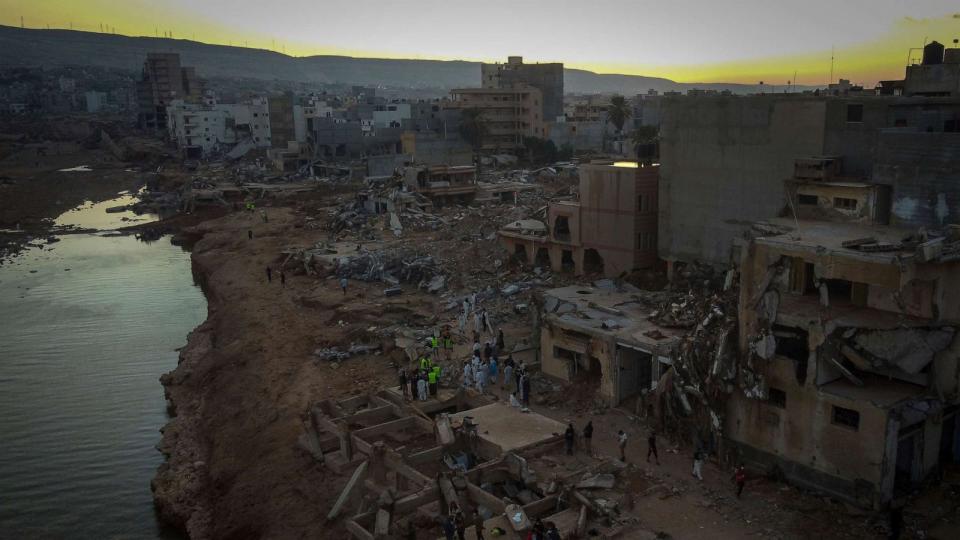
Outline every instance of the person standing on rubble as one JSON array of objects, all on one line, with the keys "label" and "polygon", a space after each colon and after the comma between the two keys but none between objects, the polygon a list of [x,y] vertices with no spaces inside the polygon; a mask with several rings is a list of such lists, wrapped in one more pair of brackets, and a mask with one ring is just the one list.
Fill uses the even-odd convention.
[{"label": "person standing on rubble", "polygon": [[531,389],[531,385],[529,376],[525,372],[521,379],[521,384],[522,400],[524,407],[529,407],[530,393]]},{"label": "person standing on rubble", "polygon": [[502,328],[498,329],[496,344],[496,349],[498,353],[502,353],[505,349],[505,343],[504,334]]},{"label": "person standing on rubble", "polygon": [[740,498],[745,484],[746,477],[746,473],[744,464],[740,463],[735,470],[732,478],[735,483],[736,487],[736,495],[738,499]]},{"label": "person standing on rubble", "polygon": [[265,209],[261,209],[260,213],[261,215],[261,217],[264,223],[268,223],[268,219],[267,214]]},{"label": "person standing on rubble", "polygon": [[484,521],[481,515],[477,511],[474,518],[475,536],[476,540],[484,540]]},{"label": "person standing on rubble", "polygon": [[347,293],[347,289],[348,281],[346,277],[342,277],[339,281],[340,286],[343,292],[344,297]]},{"label": "person standing on rubble", "polygon": [[453,346],[452,334],[449,326],[445,325],[442,330],[441,335],[446,360],[449,361],[451,357]]},{"label": "person standing on rubble", "polygon": [[648,439],[648,444],[647,463],[649,463],[651,454],[655,459],[657,465],[660,465],[659,460],[657,448],[657,436],[655,430],[651,430]]},{"label": "person standing on rubble", "polygon": [[490,317],[484,308],[481,313],[481,317],[483,325],[483,329],[485,330],[492,336],[494,335],[494,331],[492,325],[492,321]]},{"label": "person standing on rubble", "polygon": [[285,287],[285,284],[286,280],[284,271],[281,268],[280,275],[280,279],[282,287]]},{"label": "person standing on rubble", "polygon": [[268,284],[272,282],[272,270],[269,266],[267,267],[266,268],[266,275],[268,280]]},{"label": "person standing on rubble", "polygon": [[702,473],[702,467],[704,459],[703,453],[699,449],[695,451],[693,458],[693,463],[692,476],[696,478],[701,481],[703,480]]},{"label": "person standing on rubble", "polygon": [[513,383],[513,365],[512,358],[508,356],[508,357],[504,363],[503,372],[503,380],[501,385],[501,389],[504,389],[506,386],[507,391],[512,394],[515,390]]},{"label": "person standing on rubble", "polygon": [[428,374],[429,389],[432,396],[436,396],[438,393],[439,382],[440,382],[441,369],[439,365],[434,365]]},{"label": "person standing on rubble", "polygon": [[572,423],[568,423],[567,428],[564,433],[564,440],[566,452],[567,455],[573,455],[573,450],[576,433]]},{"label": "person standing on rubble", "polygon": [[253,238],[253,232],[252,230],[248,230],[248,240],[252,240]]},{"label": "person standing on rubble", "polygon": [[590,420],[583,429],[582,433],[584,449],[592,458],[593,456],[592,443],[593,431],[592,420]]},{"label": "person standing on rubble", "polygon": [[625,453],[625,449],[627,444],[628,436],[623,430],[618,430],[618,445],[620,453],[620,460],[626,463]]},{"label": "person standing on rubble", "polygon": [[427,380],[425,374],[421,373],[418,378],[417,386],[418,390],[418,397],[420,401],[427,401],[428,397],[428,385]]},{"label": "person standing on rubble", "polygon": [[489,366],[489,383],[491,387],[495,386],[498,380],[498,364],[496,355],[492,355],[490,359]]},{"label": "person standing on rubble", "polygon": [[401,368],[399,371],[398,375],[401,394],[405,399],[407,396],[407,375],[405,369]]},{"label": "person standing on rubble", "polygon": [[470,362],[465,361],[463,369],[463,384],[464,388],[468,388],[473,385],[472,378],[473,369]]},{"label": "person standing on rubble", "polygon": [[484,394],[486,385],[488,365],[485,361],[481,360],[474,374],[476,382],[476,388],[479,393]]},{"label": "person standing on rubble", "polygon": [[446,540],[454,540],[456,528],[450,516],[449,515],[442,518],[441,526],[444,536]]}]

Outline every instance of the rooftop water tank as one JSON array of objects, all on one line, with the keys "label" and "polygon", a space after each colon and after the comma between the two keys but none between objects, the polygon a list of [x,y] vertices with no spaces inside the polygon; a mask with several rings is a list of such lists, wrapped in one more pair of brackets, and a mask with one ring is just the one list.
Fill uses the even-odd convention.
[{"label": "rooftop water tank", "polygon": [[923,56],[922,63],[923,65],[942,64],[944,55],[944,46],[937,41],[933,41],[925,46],[923,49]]}]

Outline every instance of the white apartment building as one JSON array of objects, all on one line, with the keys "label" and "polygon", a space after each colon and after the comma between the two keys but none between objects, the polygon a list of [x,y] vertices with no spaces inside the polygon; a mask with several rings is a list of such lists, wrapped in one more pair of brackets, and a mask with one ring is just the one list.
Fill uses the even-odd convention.
[{"label": "white apartment building", "polygon": [[257,147],[267,147],[271,145],[268,102],[266,98],[256,98],[247,103],[239,104],[219,104],[214,98],[207,96],[202,105],[186,103],[181,100],[175,100],[167,107],[168,129],[170,136],[188,157],[200,158],[216,151],[226,151],[240,142],[251,141]]}]

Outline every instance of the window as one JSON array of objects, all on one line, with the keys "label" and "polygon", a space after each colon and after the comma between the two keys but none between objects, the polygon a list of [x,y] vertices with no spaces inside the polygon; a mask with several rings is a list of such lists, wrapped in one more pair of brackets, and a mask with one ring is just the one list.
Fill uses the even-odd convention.
[{"label": "window", "polygon": [[767,403],[773,406],[778,408],[785,409],[786,405],[786,395],[783,390],[771,387],[768,391],[768,396]]},{"label": "window", "polygon": [[649,199],[641,195],[637,195],[637,212],[645,212],[649,210]]},{"label": "window", "polygon": [[837,406],[832,406],[832,424],[852,429],[856,431],[859,427],[860,415],[858,411]]},{"label": "window", "polygon": [[253,113],[253,117],[258,117],[258,113],[254,112],[256,113]]},{"label": "window", "polygon": [[850,210],[857,210],[857,200],[848,198],[836,197],[834,199],[834,207],[839,209]]},{"label": "window", "polygon": [[814,206],[818,204],[818,197],[815,195],[805,195],[801,194],[797,196],[799,204],[804,205],[814,205]]},{"label": "window", "polygon": [[847,123],[859,123],[863,122],[863,104],[847,104]]},{"label": "window", "polygon": [[654,234],[651,232],[642,232],[638,234],[637,241],[637,250],[652,250],[654,242]]}]

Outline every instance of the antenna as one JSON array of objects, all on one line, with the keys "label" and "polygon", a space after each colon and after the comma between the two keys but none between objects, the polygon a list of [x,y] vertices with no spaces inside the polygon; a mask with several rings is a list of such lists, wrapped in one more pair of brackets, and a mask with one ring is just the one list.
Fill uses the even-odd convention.
[{"label": "antenna", "polygon": [[24,22],[24,18],[21,14],[20,18],[21,26],[22,29],[25,28]]},{"label": "antenna", "polygon": [[832,45],[831,50],[831,55],[830,76],[828,81],[828,85],[832,84],[834,75],[834,58],[835,60],[834,52],[834,48]]}]

